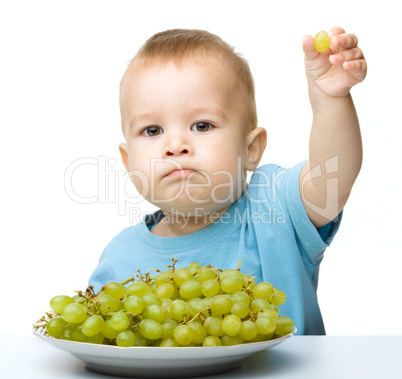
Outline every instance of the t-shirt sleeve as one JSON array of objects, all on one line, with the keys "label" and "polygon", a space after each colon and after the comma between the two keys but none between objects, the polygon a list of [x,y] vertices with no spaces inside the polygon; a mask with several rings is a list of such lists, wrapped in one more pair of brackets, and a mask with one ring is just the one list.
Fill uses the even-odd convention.
[{"label": "t-shirt sleeve", "polygon": [[92,273],[90,277],[88,285],[94,286],[95,292],[98,292],[103,285],[110,281],[113,276],[113,271],[112,271],[108,255],[109,250],[107,246],[101,256],[98,264],[96,268]]},{"label": "t-shirt sleeve", "polygon": [[339,228],[342,217],[342,212],[333,220],[324,226],[317,228],[313,225],[308,216],[302,201],[299,186],[299,180],[301,169],[307,161],[303,161],[289,169],[287,169],[283,179],[283,186],[279,190],[278,196],[281,196],[285,201],[285,205],[294,230],[299,248],[301,252],[308,260],[312,265],[316,265],[321,262],[325,249],[330,245]]},{"label": "t-shirt sleeve", "polygon": [[[126,262],[121,258],[120,251],[132,251],[130,235],[131,227],[127,227],[111,240],[105,248],[100,258],[97,266],[91,275],[88,284],[94,286],[95,292],[99,291],[101,287],[110,281],[119,281],[118,278],[122,268],[126,267]],[[128,278],[124,278],[123,280]]]}]

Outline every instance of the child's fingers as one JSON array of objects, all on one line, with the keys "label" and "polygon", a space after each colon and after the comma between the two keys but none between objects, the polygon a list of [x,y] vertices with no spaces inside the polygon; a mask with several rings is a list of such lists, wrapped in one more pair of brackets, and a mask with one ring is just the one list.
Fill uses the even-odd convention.
[{"label": "child's fingers", "polygon": [[312,60],[316,58],[319,54],[319,52],[314,49],[314,40],[312,36],[310,35],[305,35],[303,39],[303,49],[305,56],[308,60]]},{"label": "child's fingers", "polygon": [[331,44],[339,48],[346,49],[350,49],[356,47],[358,43],[358,39],[357,38],[354,34],[348,33],[343,33],[345,34],[335,35],[331,38]]},{"label": "child's fingers", "polygon": [[343,64],[343,69],[347,70],[351,75],[359,81],[363,81],[366,76],[367,72],[367,63],[365,59],[358,59],[360,60],[346,61]]},{"label": "child's fingers", "polygon": [[329,59],[331,64],[341,64],[346,61],[350,61],[354,60],[363,59],[364,57],[362,52],[360,48],[356,47],[351,49],[341,51],[335,54],[331,55]]},{"label": "child's fingers", "polygon": [[340,27],[336,26],[334,27],[333,27],[328,31],[328,35],[331,40],[333,36],[334,36],[346,33],[344,29]]}]

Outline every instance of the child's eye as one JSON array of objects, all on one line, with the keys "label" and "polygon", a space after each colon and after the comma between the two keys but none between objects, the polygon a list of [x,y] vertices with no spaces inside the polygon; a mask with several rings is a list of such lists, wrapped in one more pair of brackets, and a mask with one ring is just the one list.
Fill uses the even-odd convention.
[{"label": "child's eye", "polygon": [[193,131],[194,129],[199,132],[204,132],[208,131],[214,127],[209,123],[207,122],[196,122],[191,128]]},{"label": "child's eye", "polygon": [[141,134],[145,134],[147,136],[151,136],[149,137],[156,136],[162,133],[162,129],[160,127],[156,126],[151,126],[144,129]]}]

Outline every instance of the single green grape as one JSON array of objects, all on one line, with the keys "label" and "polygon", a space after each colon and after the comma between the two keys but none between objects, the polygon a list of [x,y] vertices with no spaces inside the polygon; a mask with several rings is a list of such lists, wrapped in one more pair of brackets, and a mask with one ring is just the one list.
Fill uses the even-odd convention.
[{"label": "single green grape", "polygon": [[256,285],[252,292],[254,297],[264,299],[268,301],[274,294],[274,288],[272,284],[267,282],[260,282],[260,283]]},{"label": "single green grape", "polygon": [[166,312],[165,308],[160,305],[154,304],[152,304],[146,307],[145,307],[143,311],[142,310],[142,315],[144,319],[151,319],[156,321],[160,323],[164,321],[166,318]]},{"label": "single green grape", "polygon": [[199,263],[195,262],[191,262],[187,267],[187,271],[188,269],[190,273],[194,275],[200,268],[201,270],[201,265]]},{"label": "single green grape", "polygon": [[46,332],[51,336],[56,338],[60,338],[63,332],[65,327],[67,326],[67,322],[64,320],[59,316],[53,318],[49,320],[46,326]]},{"label": "single green grape", "polygon": [[243,276],[240,272],[240,271],[233,269],[229,269],[225,270],[219,274],[220,280],[222,281],[227,278],[230,277],[236,277],[242,280],[243,282]]},{"label": "single green grape", "polygon": [[243,288],[243,279],[238,277],[228,277],[222,280],[221,281],[221,287],[224,292],[232,294],[236,292],[241,291]]},{"label": "single green grape", "polygon": [[124,296],[126,292],[126,288],[121,284],[117,282],[108,282],[104,287],[103,292],[113,297],[118,300],[120,300]]},{"label": "single green grape", "polygon": [[116,338],[118,336],[119,332],[112,328],[110,324],[110,319],[104,323],[104,326],[101,333],[106,338],[112,340]]},{"label": "single green grape", "polygon": [[194,333],[193,338],[193,342],[197,344],[202,344],[203,342],[207,336],[207,334],[203,325],[202,325],[198,322],[190,322],[188,325],[190,326]]},{"label": "single green grape", "polygon": [[184,282],[188,280],[193,279],[193,274],[186,268],[183,267],[181,268],[176,269],[173,275],[174,281],[178,286],[181,286]]},{"label": "single green grape", "polygon": [[271,309],[270,304],[267,300],[259,298],[257,298],[253,300],[250,306],[250,307],[252,311],[257,313],[258,312],[261,310],[267,309]]},{"label": "single green grape", "polygon": [[93,315],[86,319],[83,324],[82,331],[83,334],[89,337],[92,337],[96,335],[101,332],[104,326],[104,320],[102,316],[98,315]]},{"label": "single green grape", "polygon": [[162,329],[162,334],[161,338],[164,339],[172,339],[173,337],[173,333],[174,329],[178,326],[178,322],[172,319],[166,319],[161,323]]},{"label": "single green grape", "polygon": [[257,335],[252,339],[247,341],[248,343],[261,342],[265,341],[269,339],[270,339],[273,334],[273,333],[267,335],[259,334],[257,331]]},{"label": "single green grape", "polygon": [[293,320],[287,317],[283,316],[279,316],[279,318],[276,324],[276,327],[274,331],[276,335],[282,336],[288,334],[292,332],[294,327],[294,323]]},{"label": "single green grape", "polygon": [[175,300],[171,303],[170,308],[170,312],[174,320],[180,322],[184,320],[185,315],[189,315],[190,311],[190,308],[186,302],[182,300]]},{"label": "single green grape", "polygon": [[271,333],[275,331],[276,325],[275,321],[271,318],[267,317],[258,317],[255,323],[257,327],[257,331],[259,334],[266,335]]},{"label": "single green grape", "polygon": [[85,336],[82,332],[82,324],[77,324],[79,325],[75,325],[73,329],[72,340],[78,342],[88,342],[89,337]]},{"label": "single green grape", "polygon": [[120,304],[118,300],[112,296],[104,293],[98,295],[99,306],[102,311],[103,316],[104,315],[111,312],[115,312],[119,310],[120,306]]},{"label": "single green grape", "polygon": [[286,301],[286,295],[283,291],[276,289],[274,290],[274,294],[269,300],[269,301],[272,305],[279,306],[285,303]]},{"label": "single green grape", "polygon": [[157,287],[155,291],[155,295],[159,297],[160,299],[171,298],[172,298],[175,292],[174,284],[171,282],[169,283],[164,283]]},{"label": "single green grape", "polygon": [[325,51],[330,47],[331,41],[326,31],[319,31],[314,38],[314,49],[321,53]]},{"label": "single green grape", "polygon": [[135,295],[131,295],[124,300],[124,305],[125,309],[127,312],[131,312],[136,314],[140,314],[143,310],[144,307],[143,302],[141,298]]},{"label": "single green grape", "polygon": [[165,338],[167,339],[162,339],[162,340],[159,345],[161,347],[180,347],[180,345],[172,338]]},{"label": "single green grape", "polygon": [[72,325],[68,325],[68,323],[63,330],[61,335],[60,338],[64,340],[72,340],[73,336],[73,332],[74,328]]},{"label": "single green grape", "polygon": [[233,301],[226,295],[218,295],[214,297],[213,297],[210,302],[211,311],[212,313],[221,314],[229,313],[233,305]]},{"label": "single green grape", "polygon": [[125,314],[117,313],[118,314],[114,314],[110,319],[110,327],[115,330],[119,332],[120,332],[127,329],[130,324],[130,320],[129,319]]},{"label": "single green grape", "polygon": [[124,330],[119,333],[116,339],[116,342],[117,346],[124,347],[128,347],[135,346],[136,342],[136,337],[134,333],[132,331],[128,330]]},{"label": "single green grape", "polygon": [[193,340],[194,336],[194,332],[192,328],[188,325],[182,324],[184,325],[179,325],[174,329],[173,334],[174,340],[179,344],[183,346],[189,345]]},{"label": "single green grape", "polygon": [[275,322],[277,322],[279,318],[279,314],[275,311],[270,309],[264,309],[258,312],[258,317],[268,317],[272,318]]},{"label": "single green grape", "polygon": [[154,320],[150,319],[144,319],[139,325],[139,332],[146,338],[150,340],[156,340],[160,338],[161,338],[163,331],[161,324]]},{"label": "single green grape", "polygon": [[219,337],[211,335],[206,337],[202,344],[203,347],[207,347],[222,346],[222,343]]},{"label": "single green grape", "polygon": [[104,340],[104,337],[102,333],[99,333],[95,335],[90,337],[87,337],[87,341],[85,342],[96,344],[103,344]]},{"label": "single green grape", "polygon": [[242,319],[246,317],[250,314],[250,310],[248,306],[245,304],[240,302],[238,303],[234,303],[231,309],[231,314],[236,316]]},{"label": "single green grape", "polygon": [[256,337],[258,332],[256,324],[252,321],[251,320],[247,320],[242,322],[242,326],[239,335],[244,341],[249,341]]},{"label": "single green grape", "polygon": [[237,316],[231,314],[231,315],[226,316],[222,321],[222,331],[228,336],[235,336],[240,332],[242,325],[242,323],[241,319]]},{"label": "single green grape", "polygon": [[196,276],[197,279],[200,280],[201,283],[203,283],[208,280],[215,279],[216,275],[215,271],[212,269],[208,267],[202,267],[198,272]]},{"label": "single green grape", "polygon": [[238,345],[243,343],[243,341],[241,337],[237,335],[235,336],[231,336],[225,335],[221,337],[221,341],[223,346],[229,346]]},{"label": "single green grape", "polygon": [[243,303],[249,306],[250,302],[251,302],[250,297],[246,292],[242,291],[237,291],[239,292],[233,293],[231,298],[234,304],[235,303]]},{"label": "single green grape", "polygon": [[155,304],[160,305],[162,305],[162,301],[157,295],[150,293],[146,293],[148,294],[143,295],[141,299],[142,299],[144,308],[149,305]]},{"label": "single green grape", "polygon": [[55,313],[60,314],[66,305],[73,303],[74,303],[73,297],[72,299],[71,297],[64,295],[60,295],[52,298],[50,302],[50,306]]},{"label": "single green grape", "polygon": [[135,346],[143,346],[141,347],[147,346],[147,339],[143,336],[142,336],[137,327],[137,328],[134,329],[134,333],[136,337],[136,341]]},{"label": "single green grape", "polygon": [[67,304],[63,309],[61,316],[67,323],[72,324],[77,324],[83,322],[88,316],[86,307],[80,304],[74,303],[70,303],[72,304]]},{"label": "single green grape", "polygon": [[224,334],[222,330],[222,320],[216,317],[209,316],[205,321],[203,325],[206,331],[209,335],[220,337]]},{"label": "single green grape", "polygon": [[207,300],[206,302],[205,299],[195,298],[188,300],[187,302],[190,311],[189,313],[190,317],[193,317],[200,312],[202,313],[200,314],[207,316],[208,314],[208,310],[205,310],[208,306]]},{"label": "single green grape", "polygon": [[179,290],[180,296],[181,296],[185,299],[189,299],[199,297],[203,296],[202,295],[202,283],[197,279],[190,279],[185,282],[181,285]]},{"label": "single green grape", "polygon": [[203,282],[201,289],[203,295],[209,297],[213,297],[219,294],[221,287],[218,281],[214,279],[210,279]]},{"label": "single green grape", "polygon": [[129,296],[134,295],[140,297],[140,298],[144,295],[151,292],[151,288],[146,282],[142,281],[137,281],[139,282],[136,282],[127,287],[126,292],[128,297]]},{"label": "single green grape", "polygon": [[170,283],[172,278],[173,280],[174,275],[173,270],[168,270],[158,274],[155,279],[156,288],[163,284],[167,283],[167,281],[170,281]]}]

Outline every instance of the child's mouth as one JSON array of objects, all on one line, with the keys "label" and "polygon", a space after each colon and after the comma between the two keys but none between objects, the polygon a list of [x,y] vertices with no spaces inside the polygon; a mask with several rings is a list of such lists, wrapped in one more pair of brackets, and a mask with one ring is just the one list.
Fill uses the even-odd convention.
[{"label": "child's mouth", "polygon": [[191,175],[192,174],[196,173],[196,171],[191,169],[182,169],[178,170],[174,170],[165,176],[166,177],[187,177]]}]

